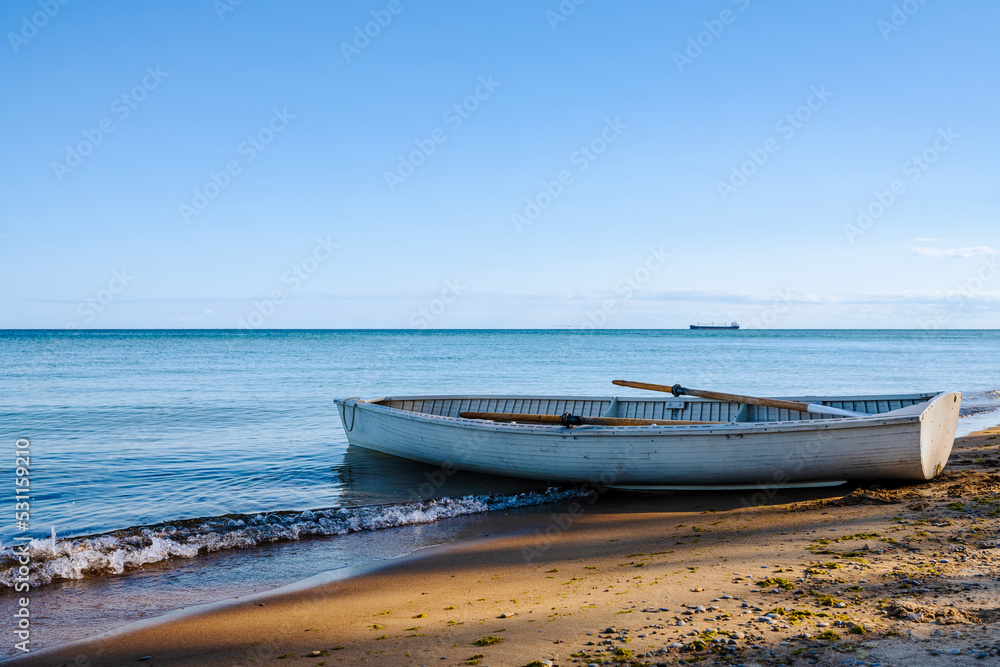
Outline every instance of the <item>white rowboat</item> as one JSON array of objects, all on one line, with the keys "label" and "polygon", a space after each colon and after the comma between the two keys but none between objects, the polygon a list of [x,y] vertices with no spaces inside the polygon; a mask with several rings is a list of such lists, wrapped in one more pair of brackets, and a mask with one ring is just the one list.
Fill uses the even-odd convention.
[{"label": "white rowboat", "polygon": [[[960,392],[879,396],[797,397],[789,400],[861,414],[845,417],[687,396],[657,398],[633,397],[455,396],[388,397],[370,400],[351,398],[336,401],[349,444],[409,459],[466,471],[557,482],[598,482],[606,486],[675,488],[778,486],[860,479],[931,479],[945,468],[954,442],[961,399]],[[574,415],[584,417],[717,422],[706,424],[599,426],[503,422],[459,417],[463,413],[515,413],[523,415]]]}]

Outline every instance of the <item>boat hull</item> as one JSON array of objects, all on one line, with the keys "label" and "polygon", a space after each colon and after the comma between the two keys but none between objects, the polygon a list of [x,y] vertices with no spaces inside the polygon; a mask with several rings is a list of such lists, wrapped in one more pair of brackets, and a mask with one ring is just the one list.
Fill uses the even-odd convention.
[{"label": "boat hull", "polygon": [[770,422],[740,422],[699,426],[579,427],[504,424],[403,410],[356,398],[336,401],[350,444],[409,459],[474,472],[560,482],[597,482],[606,486],[721,485],[774,485],[827,480],[899,479],[926,480],[942,471],[952,450],[961,395],[950,392],[904,408],[857,419],[793,419]]}]

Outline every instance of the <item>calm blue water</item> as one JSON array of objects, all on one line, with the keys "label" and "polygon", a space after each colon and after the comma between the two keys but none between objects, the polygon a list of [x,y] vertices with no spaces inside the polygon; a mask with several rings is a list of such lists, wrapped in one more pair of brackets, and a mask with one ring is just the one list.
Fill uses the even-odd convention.
[{"label": "calm blue water", "polygon": [[[413,494],[377,479],[380,459],[358,454],[355,466],[345,466],[347,443],[332,402],[335,397],[444,393],[541,393],[609,395],[634,391],[611,386],[611,379],[634,379],[761,395],[822,394],[962,390],[971,403],[996,404],[987,393],[1000,389],[1000,331],[751,331],[729,332],[648,331],[454,331],[432,332],[364,331],[292,331],[254,332],[208,331],[52,332],[0,331],[0,437],[10,445],[20,436],[32,442],[33,528],[45,536],[53,526],[61,537],[195,517],[403,501]],[[0,541],[6,544],[14,529],[10,512],[0,512]],[[514,488],[491,478],[480,479],[484,492]],[[343,479],[361,470],[368,475],[363,486]]]},{"label": "calm blue water", "polygon": [[[1000,331],[750,331],[728,332],[650,331],[301,331],[247,332],[213,331],[50,332],[0,331],[0,440],[11,454],[2,468],[13,486],[13,444],[18,437],[31,440],[33,566],[33,646],[51,645],[181,607],[264,590],[324,571],[379,561],[458,538],[487,525],[483,509],[544,513],[545,507],[508,508],[553,498],[514,494],[546,491],[543,484],[460,473],[433,485],[434,467],[349,447],[333,405],[334,397],[453,393],[503,393],[605,395],[643,394],[609,384],[615,378],[762,395],[857,394],[953,390],[965,391],[961,431],[1000,424]],[[0,509],[0,562],[15,533],[12,508]],[[0,578],[0,613],[8,613],[14,600],[6,568]],[[288,541],[324,517],[325,538]],[[419,503],[421,498],[477,496],[464,502]],[[339,507],[342,511],[299,514],[304,510]],[[54,528],[59,542],[46,540]],[[86,537],[121,530],[109,537]]]}]

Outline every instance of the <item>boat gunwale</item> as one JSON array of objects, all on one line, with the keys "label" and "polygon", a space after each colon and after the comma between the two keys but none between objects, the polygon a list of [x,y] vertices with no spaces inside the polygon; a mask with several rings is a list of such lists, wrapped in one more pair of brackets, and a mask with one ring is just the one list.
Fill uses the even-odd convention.
[{"label": "boat gunwale", "polygon": [[[686,395],[657,397],[647,394],[617,394],[610,396],[528,395],[470,394],[426,395],[388,396],[371,399],[360,399],[375,404],[388,401],[423,400],[448,400],[471,399],[480,400],[489,399],[526,400],[607,401],[614,399],[623,400],[634,400],[704,402],[725,402],[718,400]],[[926,401],[951,392],[947,391],[937,392],[918,392],[903,394],[897,394],[830,396],[787,396],[767,397],[773,399],[799,401],[812,403],[826,401],[861,401],[922,399]],[[356,397],[345,399],[335,399],[338,401],[351,400]]]},{"label": "boat gunwale", "polygon": [[[380,404],[384,401],[460,399],[480,399],[499,398],[495,395],[479,396],[452,395],[411,397],[384,397],[374,402],[358,398],[338,399],[334,401],[348,408],[346,401],[357,400],[356,406],[400,418],[455,428],[482,430],[493,432],[504,431],[564,436],[571,433],[575,435],[593,437],[613,435],[702,435],[744,433],[752,434],[782,431],[823,430],[838,428],[868,428],[920,422],[923,413],[935,398],[951,393],[946,391],[935,394],[894,395],[892,400],[925,398],[922,402],[884,413],[877,413],[861,417],[833,417],[825,419],[809,419],[757,422],[721,422],[709,424],[641,425],[615,426],[578,426],[546,425],[533,423],[497,422],[417,412]],[[592,397],[512,396],[505,399],[543,399],[604,401],[612,398]],[[828,401],[856,400],[848,397],[821,397]],[[700,398],[688,399],[684,400],[719,402]],[[884,394],[879,400],[888,400]]]}]

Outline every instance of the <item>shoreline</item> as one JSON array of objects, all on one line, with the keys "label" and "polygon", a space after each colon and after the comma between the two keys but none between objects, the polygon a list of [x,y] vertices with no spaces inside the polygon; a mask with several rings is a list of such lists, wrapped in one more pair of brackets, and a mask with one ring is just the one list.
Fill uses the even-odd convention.
[{"label": "shoreline", "polygon": [[958,439],[945,472],[927,484],[851,487],[778,492],[763,505],[750,506],[737,492],[645,496],[610,494],[574,513],[566,502],[546,514],[499,516],[488,524],[492,535],[439,546],[360,572],[339,570],[244,598],[190,608],[116,629],[108,634],[42,650],[6,664],[74,664],[82,654],[90,665],[129,663],[148,656],[144,664],[197,665],[225,664],[522,665],[548,660],[555,664],[671,664],[704,656],[705,663],[808,664],[880,663],[884,664],[984,664],[975,655],[997,656],[1000,644],[987,635],[1000,619],[1000,546],[993,512],[1000,512],[1000,431],[1000,426]]}]

